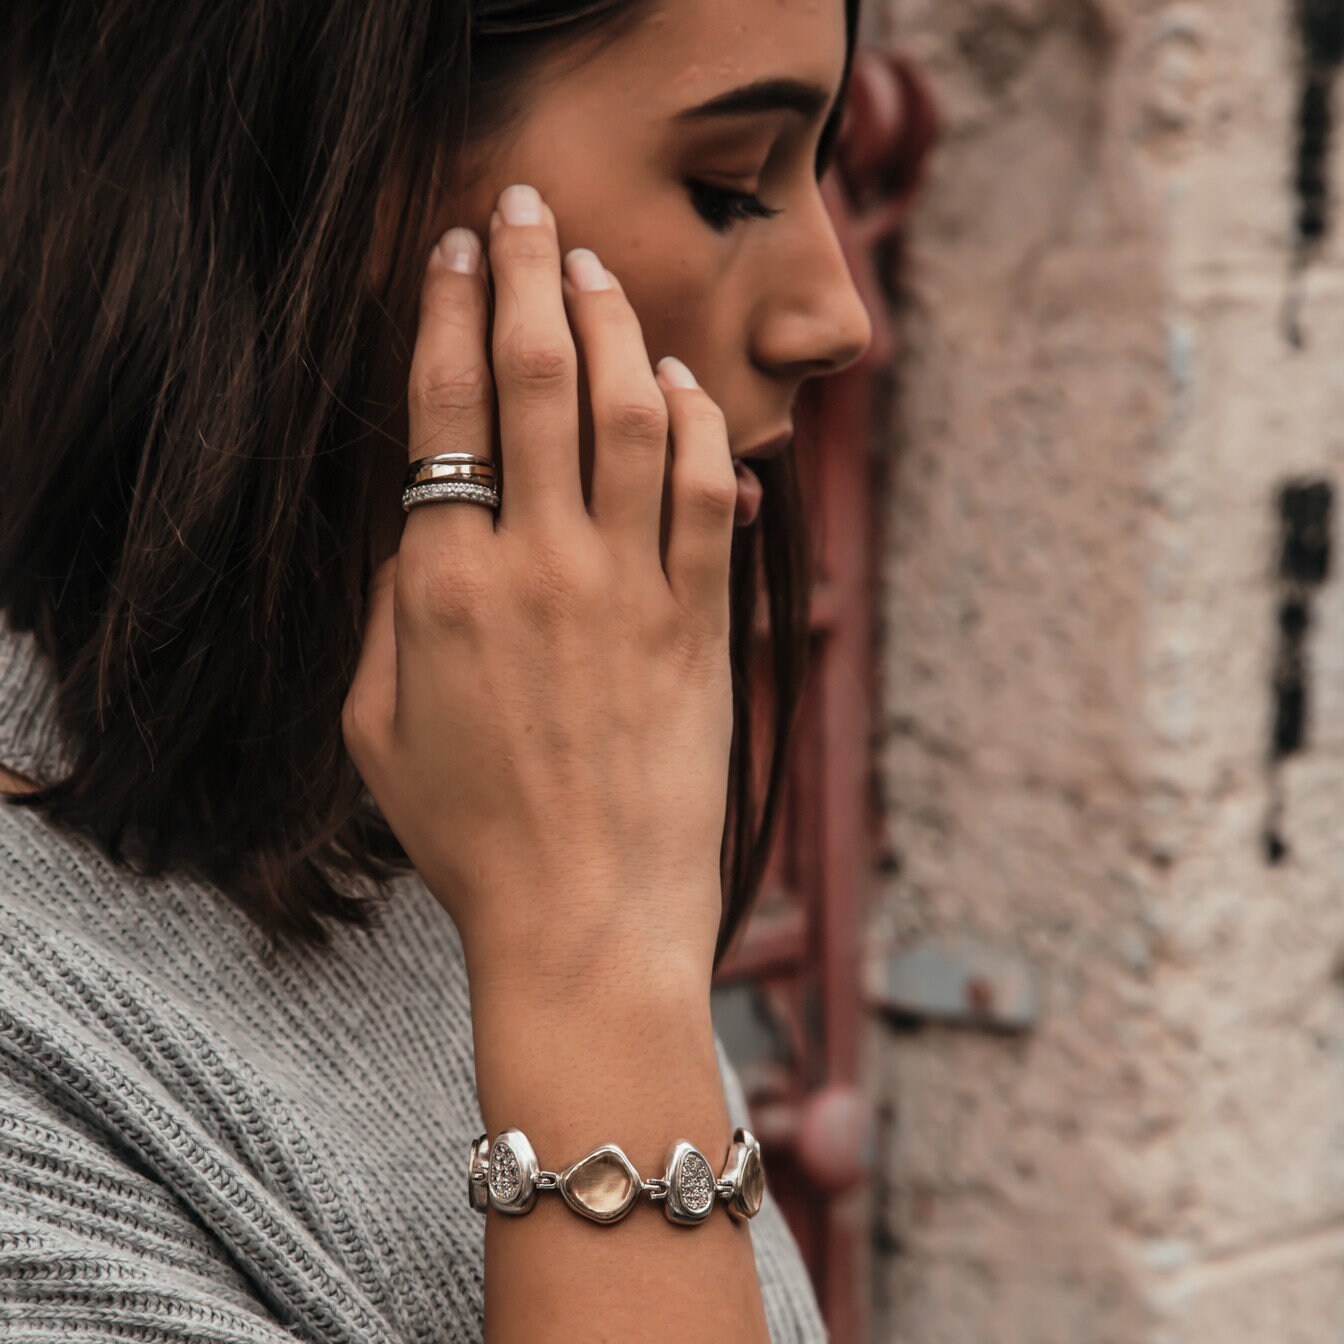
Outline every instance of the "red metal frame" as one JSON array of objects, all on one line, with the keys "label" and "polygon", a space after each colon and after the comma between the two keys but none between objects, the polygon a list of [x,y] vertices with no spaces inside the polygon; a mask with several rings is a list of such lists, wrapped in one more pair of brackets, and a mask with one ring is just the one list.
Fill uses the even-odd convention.
[{"label": "red metal frame", "polygon": [[737,1060],[775,1194],[792,1226],[816,1286],[834,1344],[860,1344],[868,1329],[868,1208],[864,1178],[873,1165],[873,1124],[859,1074],[863,1007],[860,995],[860,939],[874,817],[869,786],[869,719],[872,687],[873,543],[873,449],[883,402],[882,377],[894,361],[895,341],[880,275],[893,273],[900,232],[936,129],[931,104],[915,72],[902,60],[859,51],[837,163],[823,185],[838,235],[873,322],[874,342],[862,361],[838,376],[813,385],[799,412],[798,444],[817,546],[812,618],[814,651],[779,837],[757,908],[718,971],[718,988],[749,987],[780,1047],[760,1058]]}]

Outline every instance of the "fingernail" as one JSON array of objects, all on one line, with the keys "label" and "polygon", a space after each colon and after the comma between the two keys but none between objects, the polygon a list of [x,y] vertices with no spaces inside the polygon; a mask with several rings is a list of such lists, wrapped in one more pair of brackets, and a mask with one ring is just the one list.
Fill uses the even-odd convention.
[{"label": "fingernail", "polygon": [[482,250],[479,239],[472,230],[462,227],[455,227],[448,230],[439,241],[438,252],[443,263],[455,272],[473,275],[479,268]]},{"label": "fingernail", "polygon": [[503,191],[499,199],[499,210],[505,221],[513,225],[530,225],[540,223],[542,218],[541,198],[535,189],[527,185],[513,185]]},{"label": "fingernail", "polygon": [[585,248],[575,248],[565,255],[564,264],[566,272],[574,286],[582,291],[595,291],[611,288],[611,282],[604,267],[594,252]]},{"label": "fingernail", "polygon": [[689,369],[682,361],[672,356],[665,356],[658,362],[657,372],[663,376],[670,385],[680,388],[694,388],[698,386],[697,382]]}]

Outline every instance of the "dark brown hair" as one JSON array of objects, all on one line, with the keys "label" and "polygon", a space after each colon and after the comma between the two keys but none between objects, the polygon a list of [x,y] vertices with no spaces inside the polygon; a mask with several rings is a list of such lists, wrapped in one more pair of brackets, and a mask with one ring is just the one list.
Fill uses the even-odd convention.
[{"label": "dark brown hair", "polygon": [[[328,919],[369,925],[379,882],[406,861],[366,796],[342,745],[340,711],[359,648],[369,561],[369,474],[347,411],[368,374],[366,261],[390,164],[429,164],[506,125],[529,63],[587,37],[611,37],[644,14],[641,0],[382,0],[277,7],[250,0],[109,0],[81,5],[20,0],[5,22],[0,325],[0,603],[15,630],[31,630],[58,675],[57,712],[74,768],[36,792],[11,799],[91,835],[116,860],[147,874],[187,866],[223,887],[272,936],[324,941]],[[737,534],[732,574],[735,729],[723,850],[725,897],[720,953],[748,911],[771,843],[808,646],[808,547],[792,454],[760,465],[765,495],[760,523]],[[768,767],[752,739],[750,664],[763,637],[772,692]],[[406,194],[403,239],[434,186],[426,179]],[[830,159],[840,106],[824,131],[818,165]],[[755,634],[758,589],[765,588],[768,632]],[[849,34],[851,56],[858,0],[845,0]]]}]

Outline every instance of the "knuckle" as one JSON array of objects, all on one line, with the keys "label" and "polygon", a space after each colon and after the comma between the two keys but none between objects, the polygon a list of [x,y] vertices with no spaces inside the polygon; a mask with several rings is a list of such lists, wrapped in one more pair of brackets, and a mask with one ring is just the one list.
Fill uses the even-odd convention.
[{"label": "knuckle", "polygon": [[737,498],[737,482],[734,474],[700,472],[686,479],[681,490],[682,497],[694,510],[716,517],[733,516]]},{"label": "knuckle", "polygon": [[482,363],[470,369],[432,367],[417,375],[414,386],[415,396],[424,412],[437,419],[453,422],[481,416],[490,405],[491,387],[488,371]]},{"label": "knuckle", "polygon": [[478,280],[474,284],[466,275],[435,265],[429,269],[420,296],[422,333],[439,326],[464,337],[471,336],[477,339],[484,327],[485,307],[485,290]]},{"label": "knuckle", "polygon": [[702,392],[689,398],[685,409],[685,413],[690,424],[701,429],[717,433],[726,433],[726,421],[724,413],[720,406],[706,394]]},{"label": "knuckle", "polygon": [[478,561],[464,557],[440,555],[436,549],[435,558],[429,562],[409,565],[396,593],[399,612],[411,623],[429,621],[439,626],[464,627],[479,619],[487,588],[487,572]]},{"label": "knuckle", "polygon": [[602,429],[618,437],[654,441],[660,445],[666,440],[668,429],[668,413],[665,403],[631,397],[618,399],[607,404],[601,412]]},{"label": "knuckle", "polygon": [[719,683],[722,678],[722,665],[727,654],[728,634],[727,619],[721,620],[702,611],[688,611],[675,639],[673,655],[681,676],[694,686],[701,687]]},{"label": "knuckle", "polygon": [[576,378],[574,355],[559,344],[540,341],[534,339],[509,341],[501,352],[501,372],[507,371],[508,378],[515,383],[540,391],[557,391],[568,388]]},{"label": "knuckle", "polygon": [[505,231],[492,248],[492,255],[502,261],[527,267],[553,268],[558,274],[560,266],[558,243],[545,228],[515,228]]}]

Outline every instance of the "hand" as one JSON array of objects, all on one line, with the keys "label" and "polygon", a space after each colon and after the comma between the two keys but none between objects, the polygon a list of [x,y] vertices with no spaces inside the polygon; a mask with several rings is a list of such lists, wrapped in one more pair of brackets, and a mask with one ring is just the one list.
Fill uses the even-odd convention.
[{"label": "hand", "polygon": [[[479,264],[455,271],[449,261],[464,233],[450,231],[427,263],[409,389],[410,458],[451,450],[491,456],[497,417],[502,510],[462,502],[419,504],[407,516],[398,552],[374,576],[363,652],[343,711],[344,740],[366,784],[420,875],[458,925],[471,977],[591,984],[593,976],[681,975],[708,986],[721,910],[720,861],[732,726],[728,577],[736,485],[722,412],[700,388],[679,386],[650,367],[639,323],[618,282],[592,258],[567,258],[563,279],[554,215],[540,201],[537,222],[510,222],[500,214],[529,191],[509,188],[489,224],[489,257],[495,300],[492,338],[487,352],[488,287]],[[580,476],[578,338],[587,372],[594,440],[590,505],[585,503]],[[669,518],[662,519],[665,468],[670,471]]]}]

